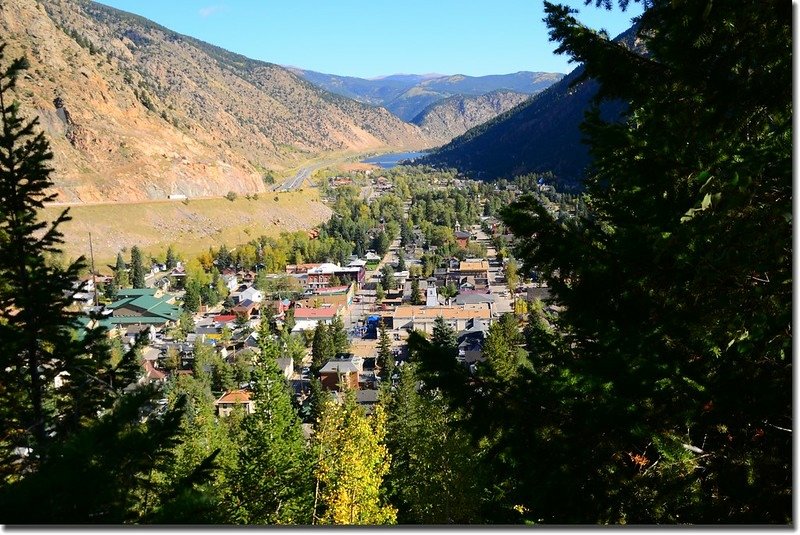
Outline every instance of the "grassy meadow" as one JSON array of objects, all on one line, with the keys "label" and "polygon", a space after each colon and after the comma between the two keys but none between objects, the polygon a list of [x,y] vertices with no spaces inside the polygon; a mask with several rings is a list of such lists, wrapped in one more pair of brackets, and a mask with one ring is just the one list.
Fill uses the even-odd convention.
[{"label": "grassy meadow", "polygon": [[[233,201],[223,198],[190,199],[186,201],[166,200],[125,203],[113,203],[74,205],[70,207],[71,221],[60,226],[65,238],[64,259],[74,259],[81,255],[89,257],[89,233],[91,233],[96,267],[102,272],[111,272],[106,265],[112,264],[119,250],[129,251],[133,245],[138,245],[146,254],[163,255],[170,244],[182,255],[192,255],[224,243],[231,247],[262,235],[277,235],[281,232],[309,229],[329,218],[332,211],[321,202],[316,188],[306,188],[298,191],[260,193],[256,199],[239,196]],[[64,206],[48,206],[43,210],[42,219],[53,220]]]}]

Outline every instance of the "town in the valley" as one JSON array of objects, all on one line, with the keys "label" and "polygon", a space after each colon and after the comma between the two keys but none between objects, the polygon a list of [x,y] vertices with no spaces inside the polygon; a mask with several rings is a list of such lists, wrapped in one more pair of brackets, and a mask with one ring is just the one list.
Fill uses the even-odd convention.
[{"label": "town in the valley", "polygon": [[[154,258],[144,261],[143,284],[136,285],[133,262],[120,254],[113,275],[90,273],[75,283],[77,304],[84,313],[81,322],[85,328],[106,327],[118,354],[135,349],[141,364],[140,383],[167,382],[173,377],[195,373],[197,348],[214,352],[213,360],[204,359],[203,366],[224,366],[224,373],[215,373],[215,412],[224,417],[233,411],[254,412],[248,373],[260,355],[259,335],[267,334],[281,340],[279,364],[302,412],[315,379],[338,400],[350,389],[368,414],[378,401],[381,388],[390,388],[398,381],[400,369],[411,359],[406,342],[412,330],[432,335],[438,321],[455,334],[459,363],[474,373],[485,357],[481,351],[491,325],[505,315],[515,316],[521,328],[530,305],[548,298],[548,289],[532,267],[524,273],[513,257],[513,240],[498,216],[498,208],[511,202],[521,191],[517,184],[504,181],[489,185],[426,169],[423,179],[405,176],[401,166],[395,170],[362,170],[345,173],[319,172],[315,182],[336,213],[328,224],[304,233],[283,258],[265,258],[276,251],[274,243],[253,243],[215,249],[197,259],[180,258],[170,247],[164,262]],[[342,247],[343,230],[326,257],[312,263],[302,256],[326,233],[329,241],[343,210],[357,211],[355,233],[366,233]],[[534,190],[554,217],[572,217],[580,207],[539,180]]]}]

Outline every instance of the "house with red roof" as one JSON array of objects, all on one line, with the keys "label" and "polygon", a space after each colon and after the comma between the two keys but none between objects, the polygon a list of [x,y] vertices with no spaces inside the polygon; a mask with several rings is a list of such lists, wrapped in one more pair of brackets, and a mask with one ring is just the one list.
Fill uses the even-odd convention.
[{"label": "house with red roof", "polygon": [[214,326],[218,328],[221,328],[227,325],[229,326],[238,319],[236,314],[222,314],[216,316],[213,318]]},{"label": "house with red roof", "polygon": [[218,399],[214,403],[219,416],[229,416],[233,411],[242,408],[247,415],[254,413],[255,403],[251,398],[251,392],[246,389],[238,389],[226,392]]}]

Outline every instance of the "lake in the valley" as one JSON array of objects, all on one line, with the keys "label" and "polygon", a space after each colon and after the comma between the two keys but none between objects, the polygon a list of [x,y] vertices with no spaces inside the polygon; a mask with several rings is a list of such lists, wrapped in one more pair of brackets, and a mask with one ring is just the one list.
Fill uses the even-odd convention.
[{"label": "lake in the valley", "polygon": [[361,163],[367,163],[374,164],[386,169],[391,168],[399,164],[400,161],[417,158],[425,154],[421,152],[404,152],[400,153],[393,153],[383,154],[366,158]]}]

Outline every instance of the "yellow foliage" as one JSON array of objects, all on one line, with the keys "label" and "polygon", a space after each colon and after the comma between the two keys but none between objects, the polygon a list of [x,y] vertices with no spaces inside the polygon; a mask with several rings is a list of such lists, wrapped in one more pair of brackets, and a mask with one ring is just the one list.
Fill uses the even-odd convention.
[{"label": "yellow foliage", "polygon": [[366,416],[350,392],[342,406],[330,400],[325,407],[315,435],[318,458],[316,474],[319,491],[319,501],[323,510],[317,518],[320,524],[372,525],[391,524],[396,523],[396,509],[382,500],[380,488],[383,478],[389,470],[390,456],[384,441],[386,433],[386,414],[379,405],[371,416]]}]

